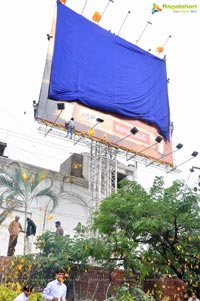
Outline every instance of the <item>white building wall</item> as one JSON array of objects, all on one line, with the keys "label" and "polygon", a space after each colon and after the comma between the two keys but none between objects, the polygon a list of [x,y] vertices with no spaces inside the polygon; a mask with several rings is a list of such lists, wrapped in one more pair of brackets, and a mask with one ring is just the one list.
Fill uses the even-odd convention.
[{"label": "white building wall", "polygon": [[[48,174],[49,179],[43,181],[41,188],[49,185],[50,178],[52,182],[52,189],[60,195],[59,204],[53,212],[51,212],[51,202],[46,198],[41,198],[28,205],[28,216],[36,223],[37,227],[36,237],[41,235],[45,230],[55,231],[55,221],[60,221],[64,230],[64,234],[72,235],[77,224],[80,223],[87,225],[91,219],[91,211],[90,207],[91,201],[91,194],[88,189],[89,171],[89,154],[83,154],[82,164],[80,164],[81,156],[76,154],[73,158],[71,157],[61,164],[60,171],[59,173],[51,170],[45,170]],[[15,215],[19,215],[22,226],[24,229],[25,219],[25,215],[24,208],[19,208],[15,211],[10,213],[9,217],[0,225],[0,256],[7,256],[7,251],[9,236],[8,227],[11,221],[14,220]],[[23,255],[24,237],[24,233],[20,233],[18,239],[18,243],[16,248],[15,255]],[[120,165],[119,167],[120,173],[133,179],[134,169]],[[39,172],[44,171],[43,169],[35,166],[26,164],[19,162],[23,167],[23,168],[29,172]],[[13,165],[13,161],[4,157],[0,157],[0,168],[1,170],[4,166]],[[72,174],[78,174],[80,177],[70,175]],[[0,213],[4,210],[0,207]],[[33,252],[37,252],[37,250],[33,248]],[[76,164],[76,158],[79,165]],[[78,168],[82,169],[79,172]]]},{"label": "white building wall", "polygon": [[[90,211],[88,207],[88,202],[89,198],[88,191],[88,185],[86,180],[73,177],[69,175],[64,176],[59,173],[49,170],[48,171],[48,175],[52,180],[52,189],[60,195],[60,199],[59,204],[53,212],[51,212],[51,202],[46,198],[40,198],[39,200],[29,204],[28,215],[37,225],[36,237],[40,235],[46,230],[55,231],[55,221],[60,221],[64,230],[64,234],[72,235],[76,226],[80,221],[82,224],[86,224],[90,215]],[[0,225],[0,256],[6,256],[9,237],[8,227],[11,221],[14,220],[15,215],[19,215],[22,226],[24,229],[25,217],[24,208],[19,208],[15,211],[10,213],[9,217]],[[24,233],[19,233],[18,242],[15,254],[18,255],[23,254],[24,237]],[[29,171],[37,172],[42,171],[42,169],[26,164],[21,163],[23,167]],[[0,157],[0,169],[4,166],[12,163],[12,160],[6,158]],[[44,189],[46,183],[46,179],[42,184]],[[0,207],[0,213],[4,210]]]}]

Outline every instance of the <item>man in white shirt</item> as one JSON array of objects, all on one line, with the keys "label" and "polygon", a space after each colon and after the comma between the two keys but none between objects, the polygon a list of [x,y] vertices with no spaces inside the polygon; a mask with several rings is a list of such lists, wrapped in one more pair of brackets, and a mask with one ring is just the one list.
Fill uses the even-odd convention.
[{"label": "man in white shirt", "polygon": [[56,279],[48,283],[46,287],[44,289],[42,294],[42,298],[48,301],[66,301],[66,297],[67,289],[66,285],[63,283],[64,277],[64,271],[61,269],[57,269],[56,272]]},{"label": "man in white shirt", "polygon": [[30,295],[32,292],[32,288],[27,286],[26,285],[23,289],[23,292],[14,299],[14,301],[26,301],[28,300]]}]

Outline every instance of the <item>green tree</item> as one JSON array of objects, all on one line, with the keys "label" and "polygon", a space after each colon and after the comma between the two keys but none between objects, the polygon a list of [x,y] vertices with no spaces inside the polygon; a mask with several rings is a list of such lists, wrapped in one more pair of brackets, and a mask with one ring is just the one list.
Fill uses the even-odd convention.
[{"label": "green tree", "polygon": [[144,207],[148,212],[149,201],[149,197],[146,191],[138,184],[136,182],[122,181],[121,186],[118,190],[118,192],[113,194],[102,202],[100,205],[99,210],[94,213],[93,224],[93,229],[99,233],[99,239],[104,241],[105,248],[107,248],[107,253],[110,257],[104,258],[104,264],[109,267],[117,267],[121,266],[127,269],[138,270],[140,269],[140,263],[141,243],[139,234],[137,228],[137,224],[138,220],[142,219],[144,215]]},{"label": "green tree", "polygon": [[[25,215],[25,222],[24,229],[26,229],[26,220],[28,208],[33,201],[39,201],[40,198],[45,198],[49,201],[51,201],[51,210],[52,212],[58,203],[59,195],[54,192],[52,188],[52,180],[48,177],[48,173],[45,171],[35,173],[28,171],[22,167],[19,163],[14,163],[0,170],[0,205],[3,209],[0,215],[0,223],[2,223],[6,218],[11,211],[20,207],[24,207]],[[24,252],[25,250],[25,242],[24,240]]]},{"label": "green tree", "polygon": [[[25,273],[30,265],[34,265],[35,269],[31,269],[31,278],[45,279],[46,275],[50,275],[50,271],[59,265],[66,267],[74,271],[75,275],[80,275],[83,270],[86,269],[89,263],[93,263],[104,266],[113,271],[113,268],[121,266],[133,272],[140,271],[143,278],[159,277],[164,274],[175,275],[187,283],[188,287],[194,290],[198,293],[199,288],[198,284],[200,280],[200,270],[199,266],[200,256],[200,230],[199,207],[199,195],[186,186],[184,182],[180,181],[174,181],[170,187],[166,188],[162,177],[156,177],[152,186],[147,193],[140,184],[126,180],[121,182],[121,186],[116,194],[114,193],[100,204],[99,209],[94,213],[93,224],[94,236],[90,236],[90,229],[80,224],[76,228],[74,236],[55,237],[55,233],[47,232],[40,236],[37,242],[37,246],[41,252],[33,257],[26,257]],[[21,276],[21,265],[20,263],[19,270]]]},{"label": "green tree", "polygon": [[75,234],[72,236],[68,235],[60,236],[55,235],[55,232],[46,231],[40,236],[38,238],[35,244],[40,251],[39,253],[29,255],[13,257],[11,262],[9,265],[9,269],[7,275],[7,281],[15,282],[18,281],[23,285],[29,282],[34,283],[34,285],[46,285],[49,279],[54,276],[57,267],[62,267],[66,272],[66,277],[70,276],[72,278],[79,277],[89,266],[89,259],[91,256],[93,247],[91,238],[87,238],[87,227],[78,224],[75,230]]},{"label": "green tree", "polygon": [[199,265],[200,255],[199,251],[200,247],[199,195],[193,191],[182,181],[177,180],[173,182],[171,186],[166,189],[162,177],[156,177],[150,191],[146,192],[138,183],[125,180],[121,182],[121,187],[116,194],[113,194],[101,203],[99,209],[94,215],[93,228],[99,233],[99,237],[104,237],[105,245],[109,243],[110,247],[111,260],[115,260],[116,264],[120,262],[125,267],[133,270],[140,269],[143,277],[151,277],[159,276],[163,274],[175,274],[181,279],[198,292],[198,283],[200,280],[200,269]]}]

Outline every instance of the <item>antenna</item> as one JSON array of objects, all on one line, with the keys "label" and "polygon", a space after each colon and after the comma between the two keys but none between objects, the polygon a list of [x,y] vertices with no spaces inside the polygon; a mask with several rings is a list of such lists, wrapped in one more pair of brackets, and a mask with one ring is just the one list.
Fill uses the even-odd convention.
[{"label": "antenna", "polygon": [[158,52],[158,57],[159,55],[159,54],[163,52],[164,51],[164,47],[168,41],[171,37],[171,35],[169,35],[166,40],[162,46],[157,47],[156,51]]},{"label": "antenna", "polygon": [[86,6],[88,0],[86,0],[82,10],[81,12],[81,16],[82,15]]},{"label": "antenna", "polygon": [[198,152],[197,151],[193,151],[191,155],[192,157],[183,162],[176,166],[168,172],[166,173],[169,173],[175,170],[180,166],[181,166],[189,161],[194,158],[198,155]]},{"label": "antenna", "polygon": [[[156,142],[151,145],[147,147],[138,153],[142,153],[148,149],[154,146],[158,143],[159,143],[164,139],[160,136],[157,136],[155,139]],[[134,155],[127,159],[127,161],[132,160],[130,159],[135,158],[136,154],[134,154]]]},{"label": "antenna", "polygon": [[60,112],[56,118],[54,122],[48,131],[45,133],[44,137],[45,137],[49,134],[52,129],[53,126],[56,122],[62,113],[65,108],[65,104],[63,103],[57,103],[57,109],[61,111]]},{"label": "antenna", "polygon": [[164,48],[164,47],[168,41],[171,37],[171,35],[169,35],[164,43],[162,47]]},{"label": "antenna", "polygon": [[126,20],[127,20],[128,16],[131,12],[132,11],[128,11],[128,12],[120,28],[118,32],[118,36],[119,34],[122,29],[124,25]]},{"label": "antenna", "polygon": [[97,23],[99,23],[106,11],[108,7],[111,2],[113,3],[115,1],[111,0],[108,0],[108,2],[105,8],[102,13],[101,15],[97,10],[95,13],[94,13],[92,18],[94,22],[95,21]]},{"label": "antenna", "polygon": [[163,159],[165,157],[169,156],[169,155],[174,153],[179,150],[183,147],[183,144],[179,143],[176,145],[176,149],[175,150],[170,152],[166,154],[161,156],[161,157],[157,159],[152,161],[147,165],[145,166],[147,167],[151,165],[158,160]]},{"label": "antenna", "polygon": [[[90,128],[89,128],[88,132],[90,129],[90,131],[98,125],[99,123],[103,123],[105,121],[101,118],[96,118],[96,123]],[[80,135],[80,138],[73,144],[75,145],[80,141],[82,137]]]},{"label": "antenna", "polygon": [[108,7],[111,2],[114,3],[114,0],[108,0],[108,2],[104,10],[101,15],[101,19],[99,20],[101,20],[106,11]]},{"label": "antenna", "polygon": [[139,130],[135,127],[134,127],[130,130],[130,134],[129,134],[126,136],[115,142],[113,142],[114,144],[118,143],[123,140],[132,135],[135,135]]},{"label": "antenna", "polygon": [[141,38],[146,30],[148,26],[148,25],[152,25],[153,24],[149,21],[148,20],[144,28],[139,37],[136,41],[136,46],[138,44],[141,39]]}]

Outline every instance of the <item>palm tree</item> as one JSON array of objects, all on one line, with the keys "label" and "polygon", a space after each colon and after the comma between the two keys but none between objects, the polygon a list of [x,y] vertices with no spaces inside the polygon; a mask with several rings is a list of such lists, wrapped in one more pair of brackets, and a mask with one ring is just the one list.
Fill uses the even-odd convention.
[{"label": "palm tree", "polygon": [[[3,210],[0,215],[0,224],[6,219],[10,212],[19,207],[24,207],[25,215],[25,220],[24,229],[26,229],[26,221],[28,209],[29,205],[34,201],[38,201],[39,199],[44,197],[48,199],[48,205],[51,201],[51,212],[55,209],[58,204],[59,195],[55,193],[52,189],[52,179],[48,177],[48,173],[45,171],[34,173],[23,168],[20,164],[15,162],[14,167],[12,164],[5,168],[0,170],[0,206]],[[24,253],[25,255],[26,236],[24,236]],[[47,187],[43,188],[44,186],[44,182]]]}]

